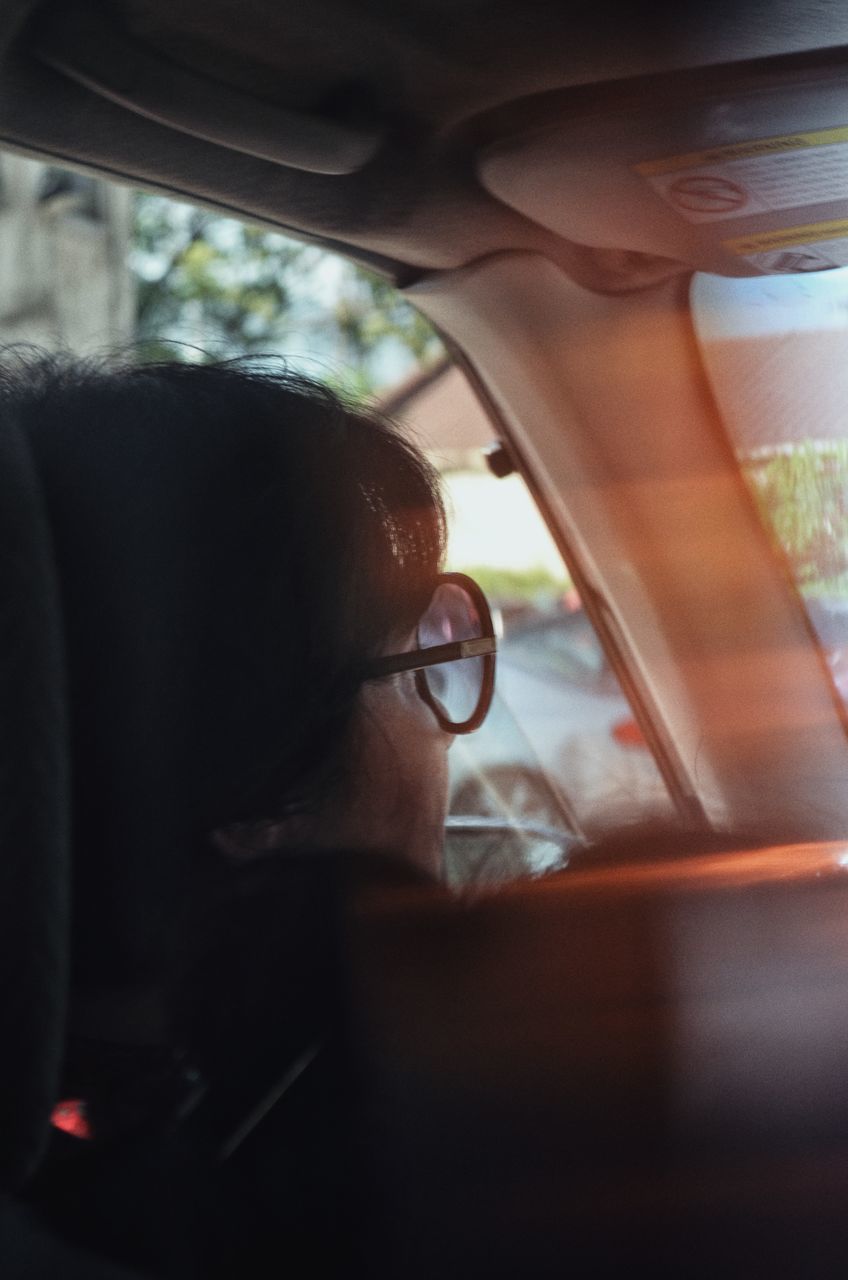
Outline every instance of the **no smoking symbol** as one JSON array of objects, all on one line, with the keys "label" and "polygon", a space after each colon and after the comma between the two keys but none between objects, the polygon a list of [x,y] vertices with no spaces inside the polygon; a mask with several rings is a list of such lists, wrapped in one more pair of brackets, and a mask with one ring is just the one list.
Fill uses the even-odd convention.
[{"label": "no smoking symbol", "polygon": [[744,189],[733,182],[721,177],[705,175],[679,178],[668,187],[669,196],[678,207],[692,212],[708,214],[722,214],[741,209],[748,201],[748,195]]}]

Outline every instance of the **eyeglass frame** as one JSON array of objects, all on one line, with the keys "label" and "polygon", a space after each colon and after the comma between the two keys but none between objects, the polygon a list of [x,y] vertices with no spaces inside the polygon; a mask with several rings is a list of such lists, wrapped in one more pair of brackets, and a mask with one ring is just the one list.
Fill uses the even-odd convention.
[{"label": "eyeglass frame", "polygon": [[[368,664],[363,679],[372,679],[408,671],[414,672],[417,693],[433,712],[441,728],[452,734],[460,735],[472,732],[482,724],[490,708],[494,691],[497,640],[490,607],[481,587],[467,575],[455,572],[438,575],[433,591],[433,596],[440,586],[453,584],[463,589],[471,598],[476,608],[483,635],[472,639],[410,650],[403,653],[384,655]],[[439,702],[431,693],[424,674],[427,668],[473,657],[480,657],[484,660],[480,695],[473,713],[467,720],[457,723],[450,720]]]}]

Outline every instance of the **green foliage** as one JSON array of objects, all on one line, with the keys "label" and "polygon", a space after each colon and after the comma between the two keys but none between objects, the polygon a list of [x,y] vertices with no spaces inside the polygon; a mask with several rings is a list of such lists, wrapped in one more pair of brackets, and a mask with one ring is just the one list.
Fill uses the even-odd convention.
[{"label": "green foliage", "polygon": [[570,582],[564,573],[561,577],[556,576],[543,566],[534,566],[523,569],[508,568],[490,565],[480,565],[462,569],[480,584],[489,600],[498,603],[523,603],[546,604],[562,596],[570,588]]},{"label": "green foliage", "polygon": [[310,245],[159,196],[139,193],[136,198],[131,266],[138,280],[138,337],[149,355],[199,361],[255,353],[279,353],[333,372],[325,377],[348,395],[363,399],[376,393],[382,384],[440,356],[442,347],[429,324],[384,279]]},{"label": "green foliage", "polygon": [[378,343],[387,339],[400,341],[420,365],[431,364],[443,354],[441,345],[428,321],[405,301],[389,281],[363,268],[353,267],[348,287],[335,306],[335,323],[344,335],[351,350],[365,356]]},{"label": "green foliage", "polygon": [[791,450],[776,452],[767,457],[747,460],[745,469],[765,522],[788,557],[799,585],[809,594],[821,593],[826,583],[842,580],[848,569],[848,440],[834,440],[823,442],[808,440],[793,446]]}]

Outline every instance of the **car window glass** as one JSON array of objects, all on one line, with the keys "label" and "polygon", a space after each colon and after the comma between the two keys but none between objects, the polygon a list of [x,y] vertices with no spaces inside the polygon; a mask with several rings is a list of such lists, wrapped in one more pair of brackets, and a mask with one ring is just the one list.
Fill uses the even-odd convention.
[{"label": "car window glass", "polygon": [[617,823],[672,814],[668,792],[561,557],[523,479],[516,473],[498,479],[486,465],[484,450],[493,440],[493,428],[459,370],[447,368],[434,383],[408,396],[402,408],[406,422],[441,468],[452,519],[448,567],[469,573],[482,584],[491,602],[499,632],[496,695],[488,720],[477,733],[457,740],[450,753],[453,815],[475,814],[569,830],[582,837]]},{"label": "car window glass", "polygon": [[705,365],[732,443],[763,520],[784,557],[825,654],[835,686],[844,702],[848,701],[848,421],[844,410],[848,400],[848,267],[800,274],[738,279],[701,275],[694,279],[692,293],[693,314]]},{"label": "car window glass", "polygon": [[549,672],[551,676],[567,680],[586,688],[596,688],[611,674],[604,652],[596,635],[582,611],[560,607],[553,610],[550,618],[528,618],[524,624],[517,618],[504,638],[502,650],[514,665]]}]

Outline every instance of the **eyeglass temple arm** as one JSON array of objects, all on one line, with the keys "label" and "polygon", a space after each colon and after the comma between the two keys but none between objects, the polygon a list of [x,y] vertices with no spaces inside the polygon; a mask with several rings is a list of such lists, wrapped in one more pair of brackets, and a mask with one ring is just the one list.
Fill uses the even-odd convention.
[{"label": "eyeglass temple arm", "polygon": [[487,636],[430,647],[425,650],[414,650],[399,654],[385,656],[374,660],[366,669],[365,679],[397,673],[409,670],[418,670],[432,666],[465,658],[484,656],[496,653],[497,643],[495,636]]}]

